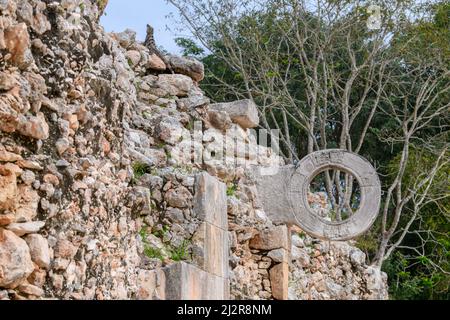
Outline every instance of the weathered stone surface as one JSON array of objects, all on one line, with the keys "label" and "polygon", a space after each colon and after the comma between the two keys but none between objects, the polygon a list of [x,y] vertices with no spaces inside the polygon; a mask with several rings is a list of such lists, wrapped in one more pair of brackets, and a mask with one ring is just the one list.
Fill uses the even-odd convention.
[{"label": "weathered stone surface", "polygon": [[5,162],[15,162],[23,159],[20,155],[3,150],[0,149],[0,161]]},{"label": "weathered stone surface", "polygon": [[205,221],[198,229],[192,239],[192,244],[195,248],[194,253],[194,263],[205,271],[223,278],[228,278],[228,259],[229,261],[228,252],[229,248],[227,231],[220,228]]},{"label": "weathered stone surface", "polygon": [[192,198],[192,196],[188,189],[182,186],[178,187],[179,188],[169,190],[165,195],[165,199],[167,202],[169,206],[176,208],[187,208],[190,204],[190,202]]},{"label": "weathered stone surface", "polygon": [[367,285],[367,289],[370,290],[370,294],[367,299],[374,300],[382,300],[387,298],[388,296],[387,288],[386,284],[387,280],[387,275],[378,268],[377,267],[369,266],[364,272]]},{"label": "weathered stone surface", "polygon": [[32,260],[35,263],[40,267],[45,269],[49,268],[50,264],[50,253],[48,243],[46,239],[42,236],[38,234],[29,234],[25,239],[29,247]]},{"label": "weathered stone surface", "polygon": [[176,118],[167,117],[158,123],[155,131],[158,135],[161,140],[169,144],[174,145],[179,144],[185,135],[187,139],[190,137],[189,135],[181,124]]},{"label": "weathered stone surface", "polygon": [[164,97],[165,96],[169,96],[186,97],[193,87],[193,83],[192,79],[186,76],[177,74],[163,74],[158,76],[156,83],[157,89],[155,89],[155,93],[160,96]]},{"label": "weathered stone surface", "polygon": [[[342,150],[326,150],[313,153],[301,160],[297,166],[276,167],[272,175],[261,174],[261,168],[255,168],[254,175],[260,199],[265,211],[274,223],[292,224],[297,225],[310,234],[322,239],[339,241],[352,239],[365,232],[372,226],[379,212],[381,193],[381,187],[379,179],[375,170],[370,163],[358,155]],[[358,210],[352,217],[339,225],[318,218],[316,213],[311,209],[308,203],[308,196],[309,184],[319,169],[337,168],[344,172],[352,172],[357,180],[361,182],[362,201]]]},{"label": "weathered stone surface", "polygon": [[31,258],[29,249],[25,241],[20,238],[12,232],[0,228],[0,287],[13,288],[26,278],[33,272],[34,268]]},{"label": "weathered stone surface", "polygon": [[43,113],[38,113],[37,116],[20,116],[17,131],[23,135],[37,139],[44,140],[49,137],[49,127],[46,121]]},{"label": "weathered stone surface", "polygon": [[165,295],[167,300],[228,300],[228,295],[227,280],[208,273],[195,266],[182,262],[171,265],[163,269],[165,273],[166,283],[166,290]]},{"label": "weathered stone surface", "polygon": [[139,63],[141,59],[141,55],[139,51],[135,50],[130,50],[126,52],[126,57],[131,67],[134,67],[139,64]]},{"label": "weathered stone surface", "polygon": [[4,166],[0,165],[0,212],[9,210],[13,210],[16,206],[17,200],[16,198],[17,194],[17,185],[16,176],[14,172]]},{"label": "weathered stone surface", "polygon": [[272,290],[272,294],[275,300],[288,300],[289,271],[289,267],[288,263],[280,263],[271,268],[270,272],[270,278]]},{"label": "weathered stone surface", "polygon": [[204,68],[203,64],[194,58],[170,55],[165,57],[170,66],[175,72],[186,75],[193,79],[194,81],[199,82],[204,79]]},{"label": "weathered stone surface", "polygon": [[166,300],[165,293],[165,286],[166,284],[165,273],[161,270],[139,270],[138,276],[138,280],[139,286],[136,296],[136,300]]},{"label": "weathered stone surface", "polygon": [[167,67],[162,59],[155,54],[154,53],[150,55],[147,62],[146,67],[153,70],[163,71],[166,70]]},{"label": "weathered stone surface", "polygon": [[249,244],[250,248],[261,250],[272,250],[282,248],[289,250],[290,246],[289,231],[287,226],[277,226],[267,230],[263,231],[258,234],[251,240]]},{"label": "weathered stone surface", "polygon": [[18,291],[25,294],[34,296],[39,297],[43,296],[44,295],[44,291],[40,288],[36,286],[32,285],[28,283],[26,283],[18,286]]},{"label": "weathered stone surface", "polygon": [[202,173],[196,176],[196,183],[194,199],[194,211],[198,217],[200,219],[224,230],[228,230],[227,219],[227,208],[226,189],[226,185],[207,173]]},{"label": "weathered stone surface", "polygon": [[232,124],[232,121],[228,113],[224,111],[210,110],[208,113],[208,119],[211,125],[215,128],[219,130],[225,131],[231,128]]},{"label": "weathered stone surface", "polygon": [[277,263],[288,262],[289,262],[289,253],[286,249],[282,248],[274,250],[273,250],[269,252],[267,256]]},{"label": "weathered stone surface", "polygon": [[36,233],[40,231],[39,230],[45,226],[45,222],[39,221],[34,221],[36,222],[17,223],[13,223],[7,226],[7,230],[14,232],[16,235],[21,236],[32,233]]},{"label": "weathered stone surface", "polygon": [[238,124],[245,129],[250,128],[254,128],[259,126],[259,116],[256,104],[251,100],[241,100],[237,101],[228,103],[220,103],[211,105],[209,109],[220,111],[225,111],[229,115],[233,122]]},{"label": "weathered stone surface", "polygon": [[78,248],[71,243],[71,242],[65,239],[62,239],[57,242],[55,249],[54,247],[55,255],[55,257],[65,258],[69,258],[70,259],[74,257],[78,249]]},{"label": "weathered stone surface", "polygon": [[125,31],[118,33],[114,33],[112,34],[114,38],[116,38],[118,42],[124,49],[128,49],[132,44],[136,42],[136,32],[130,29],[126,29]]},{"label": "weathered stone surface", "polygon": [[9,214],[0,214],[0,227],[8,225],[14,222],[15,220],[15,215],[11,213]]},{"label": "weathered stone surface", "polygon": [[30,222],[36,217],[40,198],[37,191],[30,186],[24,185],[19,185],[18,188],[17,206],[15,212],[15,222]]},{"label": "weathered stone surface", "polygon": [[27,65],[32,59],[31,53],[29,49],[30,47],[30,41],[29,34],[27,30],[27,25],[24,23],[19,23],[4,30],[4,39],[6,48],[12,55],[12,60],[14,64],[18,66],[22,69],[24,69],[29,65]]}]

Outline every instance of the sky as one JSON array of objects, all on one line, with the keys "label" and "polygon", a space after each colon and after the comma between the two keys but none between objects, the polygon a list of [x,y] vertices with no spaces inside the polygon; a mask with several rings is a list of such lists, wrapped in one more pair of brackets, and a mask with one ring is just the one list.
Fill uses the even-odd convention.
[{"label": "sky", "polygon": [[156,44],[171,53],[180,53],[180,49],[175,45],[174,38],[178,36],[188,36],[191,34],[187,31],[175,31],[179,26],[176,22],[179,18],[176,8],[166,2],[166,0],[110,0],[106,9],[106,14],[101,19],[101,23],[107,32],[121,32],[128,28],[137,32],[137,38],[142,41],[146,38],[146,25],[147,23],[153,26],[155,30],[155,36]]}]

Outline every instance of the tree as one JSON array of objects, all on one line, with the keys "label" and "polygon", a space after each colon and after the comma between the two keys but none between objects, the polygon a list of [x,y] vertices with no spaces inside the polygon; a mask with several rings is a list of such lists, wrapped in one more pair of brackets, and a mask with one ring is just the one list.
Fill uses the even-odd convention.
[{"label": "tree", "polygon": [[[377,18],[367,2],[324,0],[309,1],[295,0],[224,0],[168,0],[178,8],[195,37],[211,54],[203,59],[208,70],[204,87],[209,95],[221,100],[251,98],[259,104],[263,128],[280,128],[283,156],[291,163],[314,151],[331,148],[338,148],[361,154],[376,164],[381,174],[384,193],[380,218],[377,224],[376,245],[371,262],[380,268],[399,249],[403,250],[412,233],[425,231],[426,225],[420,223],[427,209],[448,220],[448,212],[442,211],[442,205],[450,196],[441,172],[449,165],[449,91],[448,2],[435,2],[424,5],[410,1],[378,1],[382,19],[379,30],[368,28],[367,19]],[[342,180],[340,171],[325,172],[324,184],[334,209],[342,206],[334,202],[333,190],[344,180],[348,190],[355,190],[351,177],[346,172]],[[346,207],[352,197],[344,192],[342,204]],[[446,275],[450,270],[442,268],[442,263],[434,263]],[[424,238],[426,247],[435,240]],[[411,166],[421,168],[418,172],[410,171]],[[425,151],[419,158],[415,150]],[[424,253],[415,252],[417,258]],[[444,237],[448,240],[448,228]]]}]

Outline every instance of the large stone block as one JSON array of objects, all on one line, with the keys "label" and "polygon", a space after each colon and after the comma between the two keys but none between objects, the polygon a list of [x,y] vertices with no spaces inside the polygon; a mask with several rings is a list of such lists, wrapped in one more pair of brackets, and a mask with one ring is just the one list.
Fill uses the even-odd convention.
[{"label": "large stone block", "polygon": [[165,290],[166,280],[164,271],[162,269],[154,270],[145,270],[141,269],[143,270],[139,270],[138,276],[138,280],[139,286],[136,296],[136,300],[165,300]]},{"label": "large stone block", "polygon": [[283,225],[277,226],[272,228],[268,230],[263,231],[258,234],[252,239],[251,239],[249,244],[250,248],[254,249],[263,250],[273,250],[281,248],[288,250],[290,249],[290,233],[287,226]]},{"label": "large stone block", "polygon": [[245,129],[258,127],[259,123],[259,116],[256,104],[252,100],[248,99],[226,103],[220,103],[211,105],[210,109],[218,111],[224,111],[228,113],[233,122],[238,124]]},{"label": "large stone block", "polygon": [[288,298],[289,271],[288,263],[281,263],[276,265],[269,271],[273,297],[277,300],[287,300]]},{"label": "large stone block", "polygon": [[196,178],[196,184],[194,200],[194,211],[199,219],[201,219],[224,230],[228,230],[227,223],[227,208],[226,185],[207,173],[201,173]]},{"label": "large stone block", "polygon": [[17,236],[12,232],[0,228],[0,287],[14,288],[24,280],[33,272],[34,268],[33,261],[32,263],[29,247],[25,241]]},{"label": "large stone block", "polygon": [[202,63],[197,60],[193,58],[187,57],[182,57],[171,55],[167,55],[169,56],[165,56],[166,61],[167,61],[174,72],[186,75],[193,79],[194,81],[199,82],[204,79],[204,67]]},{"label": "large stone block", "polygon": [[202,269],[219,277],[228,278],[228,266],[229,254],[228,233],[224,230],[205,221],[199,228],[193,237],[192,242],[195,248],[193,261]]},{"label": "large stone block", "polygon": [[167,300],[228,300],[228,280],[211,274],[202,270],[195,266],[183,262],[181,262],[164,268],[166,282],[165,287],[165,296]]}]

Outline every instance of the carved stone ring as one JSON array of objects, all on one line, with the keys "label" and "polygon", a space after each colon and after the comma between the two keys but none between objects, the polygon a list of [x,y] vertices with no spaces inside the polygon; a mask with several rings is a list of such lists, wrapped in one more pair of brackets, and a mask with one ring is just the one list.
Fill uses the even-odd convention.
[{"label": "carved stone ring", "polygon": [[[376,171],[370,163],[359,155],[342,150],[335,149],[316,152],[302,159],[296,167],[292,166],[281,167],[275,175],[264,175],[256,174],[255,179],[259,195],[259,199],[262,204],[267,215],[276,223],[295,224],[311,235],[321,239],[338,241],[352,239],[364,233],[373,225],[379,212],[381,195],[381,185]],[[353,215],[346,220],[334,222],[321,219],[310,207],[308,203],[308,194],[310,184],[317,175],[327,169],[339,170],[353,175],[358,183],[361,191],[359,207]]]}]

